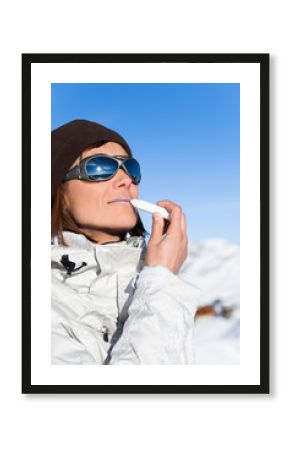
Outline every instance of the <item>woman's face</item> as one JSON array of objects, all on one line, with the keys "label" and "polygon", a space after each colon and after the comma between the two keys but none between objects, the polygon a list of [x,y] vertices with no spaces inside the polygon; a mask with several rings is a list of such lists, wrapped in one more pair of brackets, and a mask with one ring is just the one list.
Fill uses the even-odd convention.
[{"label": "woman's face", "polygon": [[[109,241],[119,241],[122,235],[133,228],[137,222],[137,215],[132,205],[128,202],[118,202],[114,201],[121,198],[130,199],[138,197],[138,186],[134,184],[131,179],[121,167],[114,176],[114,177],[106,181],[95,182],[76,180],[72,180],[64,182],[64,193],[65,205],[68,209],[82,232],[95,242],[102,243]],[[74,162],[70,169],[80,162],[80,160],[99,153],[103,153],[112,156],[129,156],[120,144],[112,142],[108,142],[101,146],[84,151],[80,157]]]}]

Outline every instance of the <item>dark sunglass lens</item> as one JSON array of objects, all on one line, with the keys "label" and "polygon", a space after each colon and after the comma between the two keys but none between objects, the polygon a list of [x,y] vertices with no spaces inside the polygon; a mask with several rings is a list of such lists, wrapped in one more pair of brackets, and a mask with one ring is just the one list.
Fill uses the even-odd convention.
[{"label": "dark sunglass lens", "polygon": [[114,174],[115,174],[118,168],[118,163],[114,160],[110,158],[99,156],[101,157],[96,157],[89,160],[86,165],[86,169],[88,176],[92,179],[101,180],[105,180],[112,176]]},{"label": "dark sunglass lens", "polygon": [[137,160],[133,158],[129,159],[124,163],[124,164],[130,175],[132,179],[135,184],[139,184],[141,180],[141,169],[139,164]]}]

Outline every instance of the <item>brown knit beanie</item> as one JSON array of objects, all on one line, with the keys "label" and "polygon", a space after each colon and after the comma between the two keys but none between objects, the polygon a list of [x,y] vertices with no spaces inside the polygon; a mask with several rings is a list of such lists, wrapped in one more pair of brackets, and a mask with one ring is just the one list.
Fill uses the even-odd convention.
[{"label": "brown knit beanie", "polygon": [[94,144],[101,145],[107,142],[114,142],[120,144],[132,158],[132,153],[130,148],[126,141],[116,132],[97,123],[85,120],[75,120],[65,124],[51,132],[51,196],[53,196],[57,188],[61,183],[69,168],[72,164],[84,150]]}]

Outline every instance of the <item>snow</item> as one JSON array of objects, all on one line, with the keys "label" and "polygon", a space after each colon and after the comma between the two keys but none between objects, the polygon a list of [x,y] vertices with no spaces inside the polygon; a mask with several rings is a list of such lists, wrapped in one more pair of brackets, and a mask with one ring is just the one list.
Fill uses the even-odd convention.
[{"label": "snow", "polygon": [[210,316],[196,317],[195,322],[195,340],[196,364],[239,364],[240,342],[240,316],[239,312],[240,298],[240,250],[239,246],[222,239],[215,238],[193,243],[189,243],[189,251],[188,256],[179,273],[182,278],[198,286],[203,291],[199,300],[199,306],[203,306],[211,304],[217,300],[221,301],[222,306],[227,307],[232,307],[233,312],[231,317],[227,318],[220,315],[215,317]]}]

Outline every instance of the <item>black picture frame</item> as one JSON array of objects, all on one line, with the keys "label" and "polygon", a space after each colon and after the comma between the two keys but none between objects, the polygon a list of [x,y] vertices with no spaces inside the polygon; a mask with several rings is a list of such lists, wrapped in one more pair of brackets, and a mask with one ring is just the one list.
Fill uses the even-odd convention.
[{"label": "black picture frame", "polygon": [[[270,55],[265,53],[191,54],[187,53],[169,54],[49,54],[38,54],[22,54],[22,393],[51,393],[118,394],[247,394],[269,393],[269,67]],[[260,70],[260,208],[260,377],[260,384],[222,385],[97,385],[44,385],[32,384],[31,373],[31,267],[31,70],[32,64],[44,64],[48,63],[63,64],[75,63],[79,64],[102,63],[113,63],[188,63],[192,64],[201,63],[209,64],[226,63],[237,64],[235,63],[259,64]]]}]

